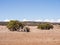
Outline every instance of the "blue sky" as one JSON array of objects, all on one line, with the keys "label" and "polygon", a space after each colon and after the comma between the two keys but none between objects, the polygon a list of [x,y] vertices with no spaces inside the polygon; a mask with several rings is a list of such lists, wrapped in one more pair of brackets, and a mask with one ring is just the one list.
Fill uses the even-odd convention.
[{"label": "blue sky", "polygon": [[35,20],[42,19],[40,20],[49,19],[54,19],[55,20],[60,19],[60,0],[0,0],[0,20],[11,20],[9,19],[21,20],[26,19],[31,20]]}]

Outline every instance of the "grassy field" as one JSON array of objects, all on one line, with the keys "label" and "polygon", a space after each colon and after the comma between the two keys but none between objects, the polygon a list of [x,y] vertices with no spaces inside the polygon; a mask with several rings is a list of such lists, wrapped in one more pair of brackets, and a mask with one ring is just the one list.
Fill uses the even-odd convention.
[{"label": "grassy field", "polygon": [[58,26],[54,26],[54,29],[48,30],[41,30],[37,29],[37,26],[29,26],[30,28],[30,32],[15,32],[17,31],[12,32],[7,29],[6,26],[0,26],[0,45],[60,45],[60,28]]}]

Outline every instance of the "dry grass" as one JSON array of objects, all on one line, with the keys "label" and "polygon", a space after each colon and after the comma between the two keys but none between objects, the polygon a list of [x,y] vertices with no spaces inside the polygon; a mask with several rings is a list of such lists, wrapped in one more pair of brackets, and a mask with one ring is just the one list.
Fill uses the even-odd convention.
[{"label": "dry grass", "polygon": [[0,26],[0,45],[60,45],[60,29],[56,27],[58,27],[59,26],[54,26],[55,28],[52,30],[53,29],[49,30],[40,30],[36,28],[38,27],[34,26],[29,26],[31,31],[32,32],[18,32],[14,31],[16,32],[11,32],[4,26]]}]

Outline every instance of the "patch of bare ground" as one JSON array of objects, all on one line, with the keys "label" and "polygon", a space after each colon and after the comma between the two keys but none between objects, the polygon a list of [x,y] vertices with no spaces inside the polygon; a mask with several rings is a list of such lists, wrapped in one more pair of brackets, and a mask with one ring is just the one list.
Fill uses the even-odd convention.
[{"label": "patch of bare ground", "polygon": [[[37,29],[37,26],[29,26],[30,27],[30,32],[16,32],[16,31],[12,32],[7,29],[6,26],[0,26],[0,45],[60,45],[60,29],[59,28],[57,28],[57,26],[54,26],[54,29],[50,29],[50,30],[39,30],[39,29]],[[56,27],[56,28],[55,28]]]}]

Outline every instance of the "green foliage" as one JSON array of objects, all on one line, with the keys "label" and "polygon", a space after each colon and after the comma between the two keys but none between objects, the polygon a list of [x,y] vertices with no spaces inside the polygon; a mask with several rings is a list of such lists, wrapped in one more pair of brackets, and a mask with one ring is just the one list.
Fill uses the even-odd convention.
[{"label": "green foliage", "polygon": [[7,24],[7,28],[11,30],[9,31],[17,31],[20,27],[23,28],[23,24],[16,20],[12,20]]},{"label": "green foliage", "polygon": [[38,25],[38,29],[47,29],[45,30],[53,29],[53,25],[49,24],[50,23],[46,23],[44,24],[40,24]]}]

